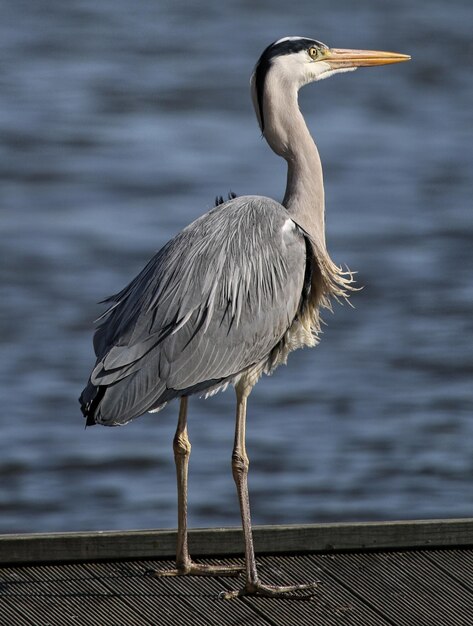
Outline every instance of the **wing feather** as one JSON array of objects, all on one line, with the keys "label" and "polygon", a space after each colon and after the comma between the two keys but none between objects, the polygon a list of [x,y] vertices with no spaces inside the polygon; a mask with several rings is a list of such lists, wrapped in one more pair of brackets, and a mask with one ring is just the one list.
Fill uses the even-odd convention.
[{"label": "wing feather", "polygon": [[[283,228],[289,218],[286,209],[276,201],[256,196],[247,196],[233,199],[215,208],[191,224],[160,250],[135,279],[109,302],[116,300],[102,318],[94,339],[97,361],[91,380],[93,385],[107,387],[101,406],[102,419],[106,421],[105,413],[122,411],[124,422],[187,390],[204,390],[219,381],[229,379],[266,358],[288,329],[297,314],[303,289],[306,263],[306,251],[303,233],[297,228]],[[113,394],[125,394],[127,399],[112,398]]]}]

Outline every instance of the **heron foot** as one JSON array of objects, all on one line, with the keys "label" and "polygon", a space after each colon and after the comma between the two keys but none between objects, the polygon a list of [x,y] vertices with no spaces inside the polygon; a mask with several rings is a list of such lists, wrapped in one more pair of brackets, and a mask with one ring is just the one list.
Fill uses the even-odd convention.
[{"label": "heron foot", "polygon": [[[237,597],[248,596],[279,598],[283,598],[293,600],[311,600],[314,595],[320,581],[316,581],[312,583],[287,586],[266,585],[259,582],[253,583],[247,583],[243,589],[239,590],[229,591],[220,593],[220,597],[224,599],[232,599]],[[304,595],[295,595],[300,591],[308,591],[311,592]]]},{"label": "heron foot", "polygon": [[160,570],[153,570],[152,575],[156,577],[181,576],[214,576],[237,577],[244,571],[244,567],[239,565],[211,564],[201,564],[190,561],[190,562],[172,569]]}]

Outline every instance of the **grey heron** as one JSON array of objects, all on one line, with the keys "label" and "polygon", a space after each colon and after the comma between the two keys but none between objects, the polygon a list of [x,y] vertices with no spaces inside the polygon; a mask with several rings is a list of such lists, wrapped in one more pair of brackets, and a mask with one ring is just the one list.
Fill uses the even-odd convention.
[{"label": "grey heron", "polygon": [[187,537],[187,473],[191,447],[187,432],[188,397],[193,394],[209,395],[232,384],[236,391],[236,421],[232,468],[240,505],[245,547],[245,586],[242,590],[227,592],[226,597],[250,594],[274,597],[306,589],[311,593],[317,583],[281,587],[262,584],[259,580],[253,547],[247,479],[249,462],[245,446],[246,400],[262,373],[270,374],[297,348],[316,345],[320,334],[320,308],[329,307],[332,297],[347,297],[353,281],[351,273],[334,265],[327,251],[325,239],[323,174],[319,154],[298,105],[298,91],[303,85],[360,67],[405,62],[411,57],[399,53],[331,48],[316,40],[303,37],[285,37],[269,45],[261,55],[251,79],[252,98],[261,132],[273,151],[287,161],[287,188],[282,202],[259,196],[231,197],[194,221],[167,243],[126,288],[106,300],[111,305],[101,318],[93,340],[97,361],[79,401],[88,424],[122,425],[148,411],[157,412],[176,397],[180,399],[178,423],[173,445],[177,476],[178,506],[178,531],[176,568],[162,573],[166,575],[233,575],[234,568],[221,564],[209,566],[194,562],[189,555]]}]

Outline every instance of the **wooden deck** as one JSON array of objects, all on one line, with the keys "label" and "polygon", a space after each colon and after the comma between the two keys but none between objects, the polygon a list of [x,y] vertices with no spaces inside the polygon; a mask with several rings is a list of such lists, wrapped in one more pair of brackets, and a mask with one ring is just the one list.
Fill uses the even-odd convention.
[{"label": "wooden deck", "polygon": [[[260,574],[264,581],[279,584],[320,580],[320,585],[314,598],[289,600],[258,598],[220,599],[220,592],[243,585],[240,579],[195,577],[155,578],[148,573],[153,570],[172,566],[176,533],[170,531],[143,531],[0,536],[0,624],[39,626],[173,625],[220,626],[332,625],[385,626],[473,626],[473,519],[389,523],[320,525],[256,528],[254,533]],[[233,529],[191,531],[190,542],[192,553],[208,563],[215,558],[231,563],[243,563],[241,530]]]}]

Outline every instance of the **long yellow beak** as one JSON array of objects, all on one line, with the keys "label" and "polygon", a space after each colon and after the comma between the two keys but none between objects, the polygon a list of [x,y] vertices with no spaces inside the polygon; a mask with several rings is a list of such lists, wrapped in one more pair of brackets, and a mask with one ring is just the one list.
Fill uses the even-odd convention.
[{"label": "long yellow beak", "polygon": [[331,48],[325,52],[324,60],[328,62],[333,69],[366,66],[372,66],[390,64],[408,61],[412,58],[408,55],[390,52],[365,50],[341,49]]}]

